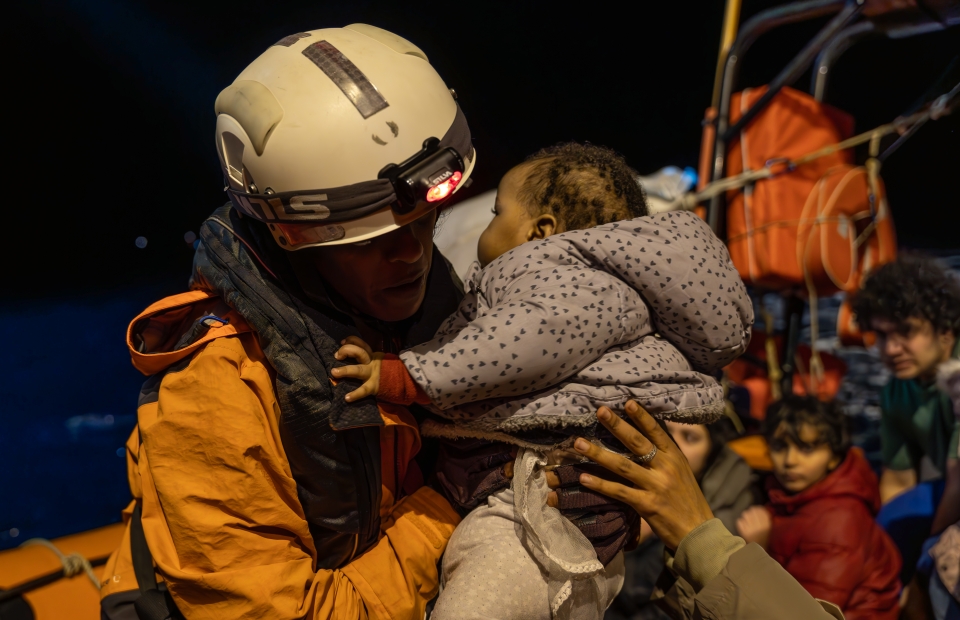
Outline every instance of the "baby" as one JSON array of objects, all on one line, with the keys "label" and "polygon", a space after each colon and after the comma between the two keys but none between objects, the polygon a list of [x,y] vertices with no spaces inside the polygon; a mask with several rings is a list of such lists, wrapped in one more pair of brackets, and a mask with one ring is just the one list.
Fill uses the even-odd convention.
[{"label": "baby", "polygon": [[[751,303],[722,243],[698,217],[685,211],[646,217],[645,201],[634,172],[613,151],[592,145],[564,144],[543,150],[508,172],[499,184],[494,217],[477,244],[480,262],[468,273],[464,300],[432,340],[395,356],[373,354],[361,341],[351,340],[337,356],[357,358],[362,364],[338,369],[337,377],[351,376],[366,381],[348,400],[376,394],[379,400],[401,404],[421,403],[446,420],[425,422],[420,429],[425,436],[490,439],[519,445],[512,487],[495,493],[463,520],[447,547],[442,570],[443,588],[433,618],[599,618],[622,584],[622,548],[627,540],[619,540],[605,567],[584,535],[555,509],[546,506],[545,468],[565,462],[565,449],[578,435],[621,453],[628,452],[598,426],[595,412],[600,405],[621,412],[626,401],[633,398],[657,418],[693,423],[711,422],[723,412],[722,389],[709,374],[733,360],[746,347],[753,318]],[[580,519],[597,518],[586,508]]]},{"label": "baby", "polygon": [[837,404],[821,402],[812,397],[792,396],[770,405],[763,423],[775,475],[768,483],[769,505],[747,509],[737,522],[737,529],[746,542],[757,542],[814,596],[838,605],[847,619],[896,619],[899,615],[900,572],[901,562],[897,547],[874,519],[881,504],[877,479],[862,453],[857,448],[850,448],[845,416]]}]

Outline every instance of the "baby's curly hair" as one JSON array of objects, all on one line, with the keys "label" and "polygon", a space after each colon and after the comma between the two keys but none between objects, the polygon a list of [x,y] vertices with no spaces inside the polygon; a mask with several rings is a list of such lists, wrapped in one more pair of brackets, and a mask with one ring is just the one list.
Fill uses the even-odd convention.
[{"label": "baby's curly hair", "polygon": [[901,255],[894,261],[881,266],[869,275],[862,288],[853,299],[852,308],[861,329],[870,331],[873,318],[888,320],[902,326],[909,317],[916,317],[930,321],[936,333],[952,332],[960,337],[960,281],[952,275],[935,258],[914,254]]},{"label": "baby's curly hair", "polygon": [[528,173],[518,192],[519,202],[534,216],[548,213],[556,217],[561,230],[585,229],[608,223],[647,215],[648,211],[645,197],[634,170],[628,166],[623,158],[611,149],[586,143],[568,142],[543,149],[527,158]]}]

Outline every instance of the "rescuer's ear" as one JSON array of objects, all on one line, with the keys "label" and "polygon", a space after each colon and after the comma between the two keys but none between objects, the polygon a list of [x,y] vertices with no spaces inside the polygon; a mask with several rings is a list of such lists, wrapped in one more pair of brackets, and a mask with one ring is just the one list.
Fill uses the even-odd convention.
[{"label": "rescuer's ear", "polygon": [[531,227],[527,235],[527,240],[543,239],[559,232],[558,229],[557,219],[554,215],[545,213],[538,216],[530,222]]}]

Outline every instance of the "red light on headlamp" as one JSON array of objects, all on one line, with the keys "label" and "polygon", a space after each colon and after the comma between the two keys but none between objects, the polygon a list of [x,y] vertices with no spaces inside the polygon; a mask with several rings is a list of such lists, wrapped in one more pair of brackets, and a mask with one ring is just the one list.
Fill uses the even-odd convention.
[{"label": "red light on headlamp", "polygon": [[430,188],[426,195],[427,202],[434,202],[442,200],[448,197],[457,186],[462,178],[461,172],[456,171],[446,180]]},{"label": "red light on headlamp", "polygon": [[440,148],[440,142],[435,136],[424,140],[422,151],[400,164],[389,164],[380,171],[378,178],[391,180],[398,200],[393,205],[394,212],[402,216],[423,207],[425,203],[438,203],[448,198],[463,179],[465,168],[463,160],[456,150],[450,147]]}]

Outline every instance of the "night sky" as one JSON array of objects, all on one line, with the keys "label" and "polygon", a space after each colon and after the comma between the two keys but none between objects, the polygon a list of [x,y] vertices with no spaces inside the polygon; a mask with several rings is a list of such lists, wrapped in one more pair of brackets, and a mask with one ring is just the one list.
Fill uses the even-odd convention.
[{"label": "night sky", "polygon": [[[129,287],[167,283],[175,289],[185,285],[193,250],[183,237],[225,200],[213,141],[215,97],[249,62],[282,36],[299,31],[364,22],[394,31],[422,48],[450,87],[455,88],[471,126],[479,159],[474,181],[464,196],[490,189],[508,168],[536,149],[563,140],[586,140],[616,148],[643,174],[669,164],[697,166],[703,109],[709,104],[723,10],[722,1],[562,4],[554,2],[296,2],[202,2],[74,0],[22,2],[5,6],[8,48],[5,87],[6,182],[8,197],[3,287],[4,300],[65,298],[122,291]],[[885,164],[883,172],[902,245],[923,248],[958,247],[959,227],[960,115],[928,125]],[[827,101],[854,114],[859,131],[890,120],[916,102],[960,48],[960,31],[955,30],[901,41],[873,40],[851,48],[836,67]],[[767,83],[825,20],[779,29],[759,41],[745,59],[741,85]],[[743,18],[775,3],[744,0]],[[141,235],[149,242],[142,250],[134,242]],[[807,89],[808,74],[796,86]]]}]

